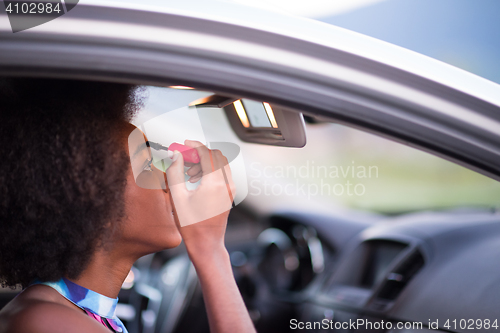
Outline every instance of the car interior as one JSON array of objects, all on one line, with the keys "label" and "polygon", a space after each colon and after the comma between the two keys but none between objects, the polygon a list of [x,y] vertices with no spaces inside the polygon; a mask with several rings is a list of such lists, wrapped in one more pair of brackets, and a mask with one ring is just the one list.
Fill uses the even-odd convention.
[{"label": "car interior", "polygon": [[[236,281],[258,332],[287,332],[302,329],[313,332],[445,332],[490,331],[498,327],[500,269],[496,262],[500,255],[500,185],[497,181],[438,157],[403,144],[341,124],[307,110],[296,110],[238,95],[227,95],[174,83],[162,86],[147,86],[141,91],[146,102],[133,122],[156,142],[197,138],[228,155],[238,190],[229,218],[226,240]],[[209,332],[201,291],[194,268],[182,246],[146,256],[137,261],[122,287],[117,314],[125,323],[130,333]],[[13,298],[20,290],[4,288],[0,292],[0,308]],[[163,156],[153,154],[153,164],[166,169],[169,161]]]}]

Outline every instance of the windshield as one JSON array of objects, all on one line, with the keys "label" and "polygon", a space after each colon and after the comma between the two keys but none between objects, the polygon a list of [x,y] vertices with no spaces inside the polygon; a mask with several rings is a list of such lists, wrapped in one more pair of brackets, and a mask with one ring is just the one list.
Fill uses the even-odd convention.
[{"label": "windshield", "polygon": [[[419,210],[467,207],[481,207],[488,208],[500,206],[500,183],[494,180],[443,159],[393,141],[334,123],[306,124],[307,143],[304,148],[290,148],[244,143],[233,132],[222,109],[216,108],[198,109],[198,115],[205,142],[235,142],[241,149],[245,176],[240,177],[246,182],[245,195],[243,202],[262,209],[324,207],[331,209],[356,209],[387,214],[395,214]],[[188,89],[178,89],[159,87],[148,87],[145,92],[148,96],[144,108],[133,122],[138,126],[153,122],[164,114],[175,110],[178,114],[175,126],[165,125],[165,131],[178,132],[181,128],[178,124],[183,122],[181,109],[197,99],[211,95],[211,92]]]}]

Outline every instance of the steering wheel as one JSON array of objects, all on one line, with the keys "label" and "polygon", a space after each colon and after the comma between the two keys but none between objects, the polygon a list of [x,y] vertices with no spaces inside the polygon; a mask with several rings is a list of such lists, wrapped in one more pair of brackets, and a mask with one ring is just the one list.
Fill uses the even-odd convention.
[{"label": "steering wheel", "polygon": [[150,283],[140,282],[135,285],[135,291],[148,300],[146,309],[141,312],[142,333],[173,333],[188,304],[190,303],[198,281],[195,269],[187,255],[180,255],[169,260],[154,277],[150,277]]}]

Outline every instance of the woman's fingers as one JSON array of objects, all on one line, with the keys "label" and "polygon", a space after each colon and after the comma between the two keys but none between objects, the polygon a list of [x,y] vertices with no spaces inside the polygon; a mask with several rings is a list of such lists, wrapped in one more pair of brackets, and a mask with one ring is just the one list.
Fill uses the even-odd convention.
[{"label": "woman's fingers", "polygon": [[201,165],[199,164],[195,164],[195,165],[189,168],[186,173],[188,176],[193,177],[199,174],[203,174],[202,173]]},{"label": "woman's fingers", "polygon": [[212,163],[209,150],[205,145],[198,141],[185,140],[184,144],[189,147],[194,148],[196,149],[200,158],[200,163],[203,174],[207,174],[213,171],[212,167]]},{"label": "woman's fingers", "polygon": [[[186,140],[185,145],[197,150],[200,160],[199,165],[192,165],[181,177],[180,170],[184,171],[184,164],[181,165],[179,156],[172,164],[167,171],[167,176],[175,207],[176,212],[179,220],[179,226],[183,227],[213,218],[226,213],[231,209],[234,196],[233,186],[227,158],[218,150],[210,150],[199,142]],[[189,182],[194,183],[201,180],[201,185],[192,190],[187,190],[186,186],[171,186],[171,181],[177,182],[184,181],[186,174],[190,177]],[[178,187],[182,187],[181,196],[176,191]]]},{"label": "woman's fingers", "polygon": [[216,149],[210,150],[199,141],[186,140],[184,145],[197,149],[200,159],[200,163],[193,165],[189,164],[190,168],[185,172],[190,177],[188,181],[191,183],[197,183],[202,177],[217,170],[222,169],[224,181],[229,187],[234,196],[234,185],[228,160],[222,153],[220,150]]},{"label": "woman's fingers", "polygon": [[202,175],[198,175],[198,176],[191,177],[188,181],[191,183],[195,183],[199,181],[202,177]]},{"label": "woman's fingers", "polygon": [[181,153],[175,150],[173,158],[174,162],[170,165],[166,171],[167,179],[169,188],[173,188],[171,187],[178,184],[184,183],[185,178],[184,177],[184,164],[183,157]]},{"label": "woman's fingers", "polygon": [[221,151],[217,149],[213,149],[215,150],[212,150],[212,154],[215,161],[214,164],[216,165],[215,168],[218,169],[222,168],[223,167],[228,164],[228,162],[227,158],[223,155]]}]

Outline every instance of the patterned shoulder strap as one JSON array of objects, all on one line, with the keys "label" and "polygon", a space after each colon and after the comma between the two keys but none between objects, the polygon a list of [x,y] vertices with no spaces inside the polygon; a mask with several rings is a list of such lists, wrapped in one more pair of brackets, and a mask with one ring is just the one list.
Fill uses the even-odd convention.
[{"label": "patterned shoulder strap", "polygon": [[114,321],[108,321],[107,318],[102,317],[95,314],[85,309],[84,311],[88,314],[87,315],[96,320],[104,326],[110,330],[114,333],[121,333],[121,332],[120,328],[116,327],[113,322]]}]

